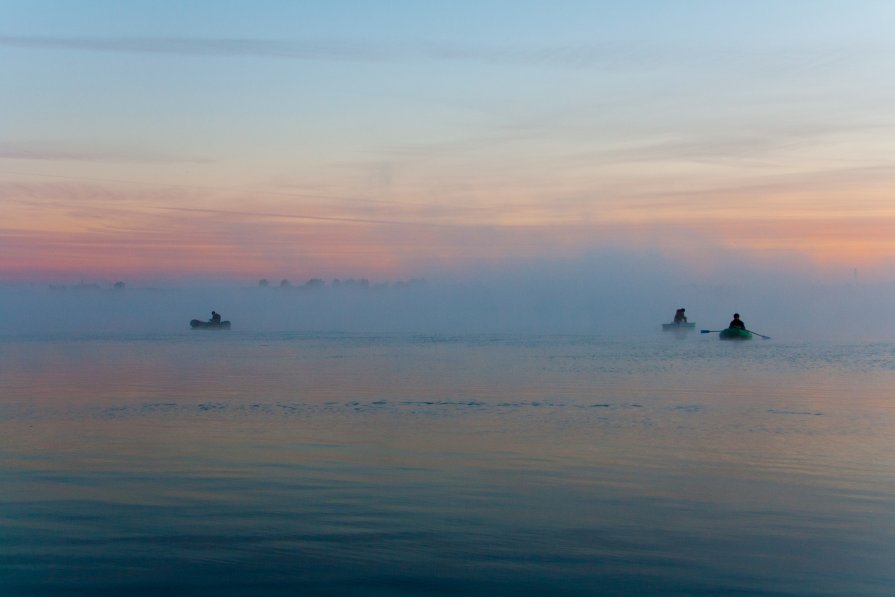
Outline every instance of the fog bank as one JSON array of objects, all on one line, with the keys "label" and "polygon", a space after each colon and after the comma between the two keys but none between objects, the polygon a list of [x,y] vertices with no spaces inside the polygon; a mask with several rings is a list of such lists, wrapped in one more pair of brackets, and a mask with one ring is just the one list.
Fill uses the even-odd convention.
[{"label": "fog bank", "polygon": [[372,284],[368,286],[334,287],[329,281],[314,288],[260,287],[254,283],[185,288],[78,287],[62,289],[25,285],[0,287],[0,336],[20,336],[65,333],[176,333],[188,330],[190,319],[208,319],[214,309],[238,331],[339,332],[375,332],[425,334],[579,334],[617,337],[657,335],[661,323],[670,321],[677,307],[686,307],[688,317],[700,328],[717,330],[725,327],[736,310],[751,330],[780,339],[818,338],[891,341],[895,336],[895,322],[887,315],[895,297],[894,284],[857,284],[823,285],[806,282],[783,284],[779,281],[730,284],[678,279],[670,274],[636,277],[616,275],[604,271],[597,275],[584,275],[580,272],[539,271],[459,282],[430,281],[424,284]]}]

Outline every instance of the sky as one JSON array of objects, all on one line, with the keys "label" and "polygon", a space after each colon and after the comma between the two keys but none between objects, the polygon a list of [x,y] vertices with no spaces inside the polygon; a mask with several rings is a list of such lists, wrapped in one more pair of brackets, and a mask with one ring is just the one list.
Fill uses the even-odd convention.
[{"label": "sky", "polygon": [[509,271],[534,275],[568,268],[570,275],[593,275],[595,264],[617,263],[647,277],[667,267],[707,284],[744,272],[826,281],[895,281],[895,6],[887,1],[621,2],[417,1],[0,1],[0,281],[110,282],[339,278],[464,280]]}]

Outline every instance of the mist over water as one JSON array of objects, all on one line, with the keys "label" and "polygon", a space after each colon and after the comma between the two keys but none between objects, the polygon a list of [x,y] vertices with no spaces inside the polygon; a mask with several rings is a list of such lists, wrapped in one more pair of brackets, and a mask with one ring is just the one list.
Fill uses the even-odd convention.
[{"label": "mist over water", "polygon": [[895,284],[830,284],[756,276],[753,281],[710,282],[688,279],[663,272],[634,274],[621,269],[614,271],[577,270],[569,272],[547,270],[512,272],[464,280],[403,283],[371,281],[368,286],[335,286],[328,279],[321,287],[307,288],[298,280],[293,288],[259,287],[256,281],[193,285],[161,285],[143,288],[137,283],[118,289],[107,286],[6,285],[0,288],[0,335],[68,333],[171,333],[186,330],[191,319],[208,320],[213,309],[232,322],[233,330],[252,331],[377,332],[437,334],[500,333],[574,334],[622,337],[655,335],[661,323],[670,322],[677,307],[685,307],[690,321],[702,329],[718,330],[726,327],[734,312],[739,312],[750,330],[781,339],[885,340],[895,337],[895,321],[888,314],[895,301]]}]

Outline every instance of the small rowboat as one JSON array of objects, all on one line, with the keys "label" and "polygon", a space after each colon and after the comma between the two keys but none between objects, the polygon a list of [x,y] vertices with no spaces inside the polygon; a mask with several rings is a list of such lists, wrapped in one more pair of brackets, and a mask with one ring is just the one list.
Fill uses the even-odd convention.
[{"label": "small rowboat", "polygon": [[230,321],[223,321],[217,322],[203,321],[194,319],[190,321],[190,325],[192,329],[230,329],[231,323]]},{"label": "small rowboat", "polygon": [[728,328],[720,331],[719,336],[720,340],[748,340],[752,338],[752,332],[739,328]]},{"label": "small rowboat", "polygon": [[687,331],[695,329],[695,322],[685,322],[683,323],[666,323],[662,324],[663,331]]}]

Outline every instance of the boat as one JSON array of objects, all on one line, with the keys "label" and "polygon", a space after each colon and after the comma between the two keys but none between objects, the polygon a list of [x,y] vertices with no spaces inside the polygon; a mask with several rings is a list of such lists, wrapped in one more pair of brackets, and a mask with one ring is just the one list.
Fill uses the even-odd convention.
[{"label": "boat", "polygon": [[217,322],[205,321],[198,320],[193,318],[190,322],[190,327],[193,329],[230,329],[231,323],[229,320]]},{"label": "boat", "polygon": [[663,323],[662,326],[663,331],[687,331],[695,329],[695,322],[682,322],[680,323]]},{"label": "boat", "polygon": [[720,331],[719,336],[720,340],[748,340],[752,338],[752,332],[741,328],[730,328],[730,327]]}]

